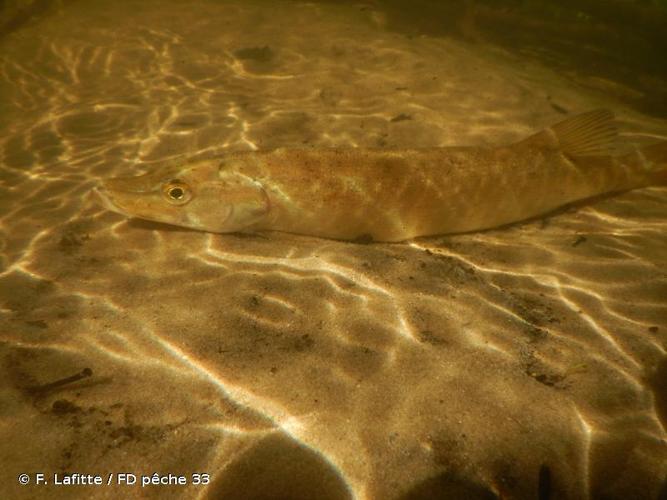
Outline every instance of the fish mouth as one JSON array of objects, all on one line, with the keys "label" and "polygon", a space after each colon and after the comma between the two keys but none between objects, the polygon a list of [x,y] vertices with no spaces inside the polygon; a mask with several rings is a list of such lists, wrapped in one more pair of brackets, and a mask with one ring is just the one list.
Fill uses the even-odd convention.
[{"label": "fish mouth", "polygon": [[93,190],[104,207],[112,211],[131,216],[133,208],[138,199],[154,191],[155,187],[155,180],[153,175],[147,174],[138,176],[117,177],[105,179],[99,182],[93,189]]},{"label": "fish mouth", "polygon": [[92,189],[102,206],[111,211],[130,217],[142,217],[155,219],[150,208],[150,199],[154,194],[146,189],[138,189],[123,178],[106,179]]},{"label": "fish mouth", "polygon": [[146,220],[178,227],[191,227],[186,214],[178,207],[174,207],[164,203],[160,198],[160,194],[153,189],[149,190],[138,190],[132,185],[128,185],[123,178],[106,179],[92,189],[99,203],[106,209],[132,219]]},{"label": "fish mouth", "polygon": [[97,198],[98,202],[107,209],[116,212],[121,213],[124,215],[128,215],[124,210],[113,201],[113,193],[105,187],[104,183],[101,184],[93,188],[93,192]]},{"label": "fish mouth", "polygon": [[142,198],[146,197],[147,193],[138,193],[130,191],[122,191],[107,189],[105,182],[93,188],[93,192],[102,206],[108,210],[117,213],[130,219],[146,220],[159,223],[174,225],[173,221],[157,210],[151,209]]}]

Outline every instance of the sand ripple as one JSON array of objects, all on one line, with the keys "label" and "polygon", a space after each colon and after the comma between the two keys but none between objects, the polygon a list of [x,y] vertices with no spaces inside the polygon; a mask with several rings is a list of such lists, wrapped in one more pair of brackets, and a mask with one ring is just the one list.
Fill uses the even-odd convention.
[{"label": "sand ripple", "polygon": [[[173,497],[256,498],[270,490],[289,498],[429,498],[436,490],[460,498],[531,498],[549,480],[553,498],[629,498],[635,492],[656,495],[667,470],[665,373],[667,369],[667,189],[653,188],[623,194],[537,221],[479,234],[426,238],[411,243],[359,245],[284,234],[211,235],[125,219],[102,209],[88,194],[96,179],[226,150],[298,145],[417,146],[496,143],[514,139],[558,116],[544,92],[575,108],[615,104],[614,98],[589,93],[542,67],[518,70],[514,56],[445,39],[408,37],[383,30],[382,17],[367,8],[308,5],[274,10],[245,3],[168,3],[168,20],[162,3],[124,3],[98,11],[74,3],[60,13],[57,22],[40,22],[2,39],[0,87],[7,101],[0,142],[0,326],[4,374],[3,444],[4,498],[24,493],[12,478],[24,471],[210,473],[211,485],[168,490]],[[626,110],[625,117],[664,138],[667,125]],[[93,376],[53,389],[44,386],[87,368]],[[90,488],[85,495],[106,499],[111,490]],[[48,494],[58,499],[68,493],[52,486]]]}]

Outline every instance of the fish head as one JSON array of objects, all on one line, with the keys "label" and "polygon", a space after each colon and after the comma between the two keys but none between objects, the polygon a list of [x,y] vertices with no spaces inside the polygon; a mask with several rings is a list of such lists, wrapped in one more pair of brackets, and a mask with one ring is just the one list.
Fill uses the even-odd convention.
[{"label": "fish head", "polygon": [[270,205],[268,197],[261,183],[246,175],[228,168],[226,164],[215,160],[205,160],[179,166],[167,167],[141,176],[109,178],[94,189],[106,208],[127,216],[170,224],[204,231],[221,233],[234,232],[252,228],[268,214]]}]

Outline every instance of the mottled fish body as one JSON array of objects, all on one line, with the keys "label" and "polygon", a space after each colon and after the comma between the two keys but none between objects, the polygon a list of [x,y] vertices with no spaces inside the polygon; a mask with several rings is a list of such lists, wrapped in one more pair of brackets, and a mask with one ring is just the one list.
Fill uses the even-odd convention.
[{"label": "mottled fish body", "polygon": [[109,179],[98,189],[108,207],[126,215],[213,232],[272,230],[344,240],[400,241],[420,236],[483,230],[546,214],[569,203],[602,194],[667,183],[667,141],[625,155],[615,155],[617,135],[610,111],[600,110],[573,117],[517,143],[503,147],[456,147],[413,149],[278,149],[270,151],[233,152],[221,157],[158,170],[143,176]]}]

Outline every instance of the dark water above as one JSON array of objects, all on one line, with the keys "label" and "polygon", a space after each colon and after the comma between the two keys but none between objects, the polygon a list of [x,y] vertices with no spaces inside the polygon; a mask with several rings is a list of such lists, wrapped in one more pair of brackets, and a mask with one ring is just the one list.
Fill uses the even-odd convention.
[{"label": "dark water above", "polygon": [[[565,4],[550,9],[509,2],[501,8],[482,2],[455,4],[246,2],[64,2],[4,3],[0,46],[0,355],[3,370],[0,498],[370,498],[654,498],[665,494],[667,393],[667,187],[651,187],[600,199],[548,218],[481,233],[422,239],[402,244],[355,244],[284,234],[214,235],[128,219],[104,209],[90,193],[100,179],[235,150],[264,149],[282,146],[411,147],[506,144],[572,114],[604,106],[617,114],[623,140],[643,144],[667,139],[663,18],[665,5],[649,3]],[[186,486],[118,486],[120,472],[147,475],[155,473],[185,475]],[[53,473],[100,474],[105,485],[68,487],[53,484]],[[211,475],[209,485],[193,484],[198,473]],[[22,487],[17,477],[28,472],[30,483]],[[41,471],[50,484],[35,484]]]}]

